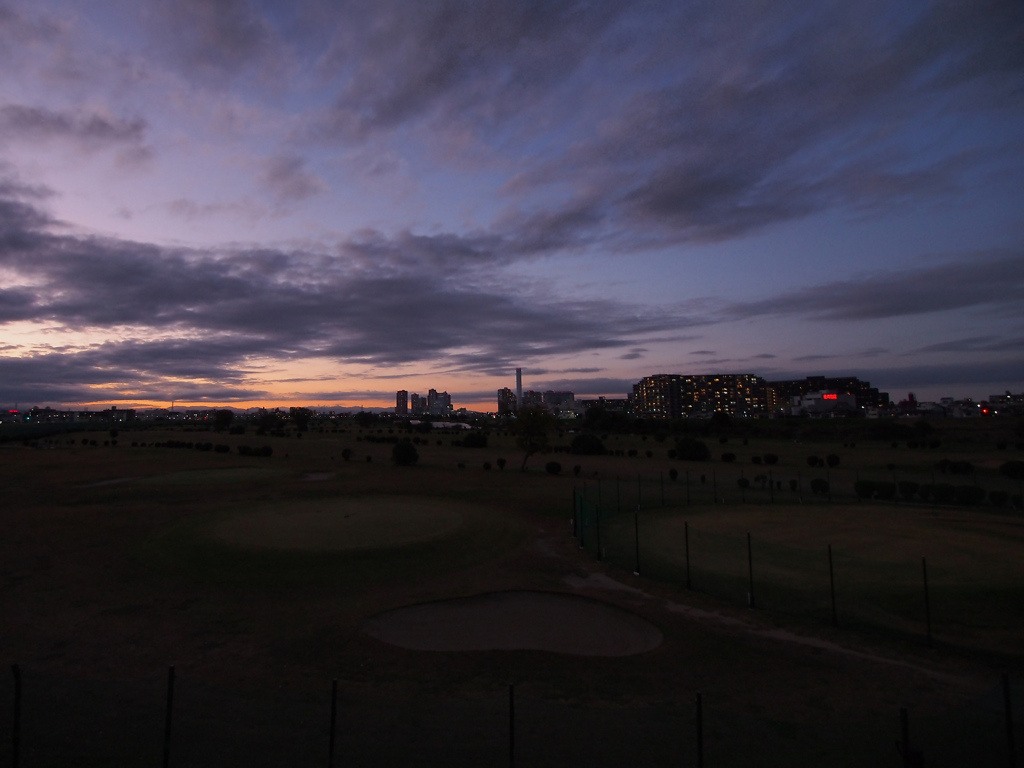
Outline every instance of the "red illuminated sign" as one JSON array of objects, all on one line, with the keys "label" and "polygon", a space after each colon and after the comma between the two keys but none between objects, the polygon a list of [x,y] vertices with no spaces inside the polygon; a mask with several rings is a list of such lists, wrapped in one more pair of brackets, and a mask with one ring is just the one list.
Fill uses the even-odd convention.
[{"label": "red illuminated sign", "polygon": [[838,394],[823,394],[821,399],[828,400],[838,400]]}]

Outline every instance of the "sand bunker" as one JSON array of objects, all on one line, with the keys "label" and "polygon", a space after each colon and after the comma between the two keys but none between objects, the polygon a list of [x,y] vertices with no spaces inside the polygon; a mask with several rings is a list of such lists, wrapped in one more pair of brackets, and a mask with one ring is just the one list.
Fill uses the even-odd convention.
[{"label": "sand bunker", "polygon": [[586,656],[623,656],[643,653],[661,645],[663,637],[659,629],[641,617],[609,604],[570,594],[524,591],[508,591],[416,605],[385,612],[368,620],[364,627],[365,633],[386,643],[409,649],[435,651],[511,650],[539,650]]},{"label": "sand bunker", "polygon": [[437,539],[450,535],[462,525],[465,517],[475,511],[474,507],[438,500],[428,500],[406,497],[360,497],[284,503],[260,507],[219,522],[211,530],[214,536],[230,544],[246,548],[316,551],[339,551],[400,546]]}]

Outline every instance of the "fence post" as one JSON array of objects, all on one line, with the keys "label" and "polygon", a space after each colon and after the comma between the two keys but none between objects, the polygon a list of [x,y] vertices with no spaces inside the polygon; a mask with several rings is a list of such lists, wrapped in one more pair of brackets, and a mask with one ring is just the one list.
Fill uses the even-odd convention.
[{"label": "fence post", "polygon": [[634,576],[640,576],[640,557],[639,534],[638,522],[639,504],[638,506],[638,511],[634,515],[635,541],[635,567]]},{"label": "fence post", "polygon": [[164,740],[163,749],[163,767],[168,768],[170,761],[170,745],[172,721],[173,702],[175,678],[175,666],[171,665],[168,671],[166,703]]},{"label": "fence post", "polygon": [[700,692],[696,692],[696,710],[695,719],[697,742],[697,764],[698,768],[703,768],[704,763],[703,756],[703,738],[702,697]]},{"label": "fence post", "polygon": [[508,689],[509,703],[509,762],[510,768],[515,765],[515,712],[514,689],[514,684],[510,684]]},{"label": "fence post", "polygon": [[333,768],[334,764],[335,750],[336,725],[337,707],[337,693],[338,679],[334,678],[332,682],[331,703],[329,733],[329,747],[328,764],[329,768]]},{"label": "fence post", "polygon": [[12,763],[13,768],[19,768],[20,756],[20,731],[22,688],[21,670],[18,664],[13,664],[11,668],[14,681],[14,705],[12,729],[12,740],[11,744],[12,754]]},{"label": "fence post", "polygon": [[641,475],[642,474],[638,473],[638,507],[642,502],[642,482]]},{"label": "fence post", "polygon": [[829,568],[832,620],[833,626],[838,626],[835,595],[834,584],[833,560],[832,553],[831,544],[828,544],[828,558]]},{"label": "fence post", "polygon": [[747,532],[748,556],[749,591],[748,599],[749,607],[753,609],[755,607],[754,586],[753,581],[752,558],[751,533]]},{"label": "fence post", "polygon": [[1016,768],[1016,756],[1014,738],[1014,730],[1012,710],[1011,692],[1009,675],[1004,673],[1002,677],[1004,700],[1004,709],[1007,735],[1008,757],[1008,764],[1009,768]]},{"label": "fence post", "polygon": [[686,586],[688,590],[691,589],[690,548],[689,547],[688,522],[684,520],[684,532],[685,552],[686,574]]},{"label": "fence post", "polygon": [[596,527],[596,536],[597,558],[598,560],[602,560],[601,534],[600,527],[601,501],[601,484],[599,479],[598,482],[598,497],[595,517]]},{"label": "fence post", "polygon": [[927,573],[926,558],[922,556],[922,568],[924,591],[927,638],[927,643],[930,648],[932,645],[932,633],[930,611],[930,604]]}]

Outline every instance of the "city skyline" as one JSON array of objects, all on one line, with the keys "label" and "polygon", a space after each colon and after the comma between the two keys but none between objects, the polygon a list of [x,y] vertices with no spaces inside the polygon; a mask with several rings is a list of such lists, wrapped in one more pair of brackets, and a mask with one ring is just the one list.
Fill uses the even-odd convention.
[{"label": "city skyline", "polygon": [[853,375],[899,398],[985,397],[1024,385],[1024,54],[1024,8],[1013,2],[890,4],[687,3],[431,4],[187,0],[171,4],[0,0],[0,402],[25,406],[305,405],[395,407],[395,390],[449,392],[462,407],[488,411],[521,366],[526,389],[623,398],[640,378],[653,374],[749,373],[771,380]]}]

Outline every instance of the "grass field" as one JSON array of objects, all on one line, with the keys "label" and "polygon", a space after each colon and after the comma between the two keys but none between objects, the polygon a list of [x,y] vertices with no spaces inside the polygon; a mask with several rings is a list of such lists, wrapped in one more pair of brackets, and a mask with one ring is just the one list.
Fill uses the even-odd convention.
[{"label": "grass field", "polygon": [[[1024,517],[1009,508],[890,504],[788,491],[790,475],[808,480],[807,454],[840,454],[842,473],[928,475],[940,458],[973,462],[972,482],[996,487],[1000,462],[1022,457],[977,429],[943,435],[943,449],[916,450],[832,435],[809,441],[732,437],[712,450],[736,452],[736,464],[676,462],[666,456],[672,440],[610,434],[605,445],[627,455],[580,457],[559,453],[531,457],[523,474],[512,435],[491,433],[488,448],[460,448],[438,431],[422,438],[415,467],[392,466],[386,428],[285,437],[123,430],[115,447],[106,433],[61,435],[33,446],[1,446],[0,660],[21,665],[25,681],[23,765],[150,765],[159,757],[166,665],[176,664],[180,696],[173,754],[185,765],[326,765],[326,693],[334,676],[340,684],[341,750],[353,764],[505,765],[507,685],[516,684],[519,748],[523,765],[693,764],[693,696],[703,692],[709,765],[897,765],[898,709],[906,705],[928,765],[1004,765],[998,683],[1003,671],[1019,682],[1024,668]],[[505,590],[576,593],[634,613],[659,628],[665,642],[647,653],[610,659],[533,651],[430,652],[397,648],[366,635],[364,625],[387,610]],[[583,550],[572,536],[574,488],[595,506],[600,493],[603,559],[596,559],[591,527]],[[741,496],[734,479],[764,471],[750,457],[776,453],[773,477],[787,480],[774,499],[759,488]],[[10,743],[12,683],[0,678],[0,744]],[[921,558],[927,557],[934,646],[925,644]],[[170,440],[229,445],[227,453],[155,446]],[[839,627],[832,627],[827,546],[832,546]],[[747,533],[751,538],[756,610],[748,609]],[[273,447],[270,458],[238,455],[239,445]],[[689,538],[692,591],[685,586],[685,538]],[[641,576],[634,576],[637,529],[640,533]],[[564,465],[558,477],[542,469],[552,459]]]}]

